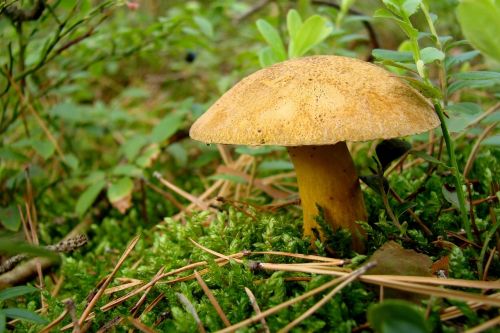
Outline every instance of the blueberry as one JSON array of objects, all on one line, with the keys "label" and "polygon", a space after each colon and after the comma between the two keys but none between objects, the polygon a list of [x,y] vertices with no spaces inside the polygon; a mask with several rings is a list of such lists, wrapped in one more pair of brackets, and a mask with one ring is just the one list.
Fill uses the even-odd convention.
[{"label": "blueberry", "polygon": [[185,56],[185,61],[189,63],[195,62],[194,61],[196,58],[196,53],[192,51],[188,51]]}]

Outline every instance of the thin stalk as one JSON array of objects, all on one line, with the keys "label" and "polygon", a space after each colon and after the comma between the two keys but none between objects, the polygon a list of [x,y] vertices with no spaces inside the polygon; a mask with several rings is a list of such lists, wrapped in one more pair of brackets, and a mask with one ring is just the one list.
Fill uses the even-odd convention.
[{"label": "thin stalk", "polygon": [[455,153],[454,143],[453,143],[446,125],[446,121],[443,110],[440,103],[435,101],[434,106],[436,112],[440,120],[442,133],[446,144],[451,166],[451,170],[454,177],[457,194],[462,222],[462,224],[466,232],[468,240],[473,240],[470,223],[467,216],[467,212],[465,202],[465,195],[462,186],[462,180],[457,161]]},{"label": "thin stalk", "polygon": [[[441,128],[447,149],[450,161],[452,173],[454,177],[462,223],[462,225],[466,232],[468,240],[472,240],[471,226],[467,215],[467,211],[465,203],[465,195],[462,186],[462,178],[457,163],[453,141],[451,139],[448,129],[446,125],[446,121],[441,103],[445,105],[447,104],[447,94],[446,71],[443,62],[439,62],[440,68],[441,89],[443,96],[442,100],[434,99],[433,102],[435,110],[440,120]],[[425,16],[431,32],[435,39],[436,46],[442,51],[442,46],[440,42],[435,28],[427,8],[422,2],[421,8]],[[412,47],[414,59],[418,69],[419,69],[420,54],[420,50],[417,38],[409,36]],[[426,69],[418,70],[418,71],[425,83],[429,86],[434,87],[433,83],[429,79],[425,70]],[[411,21],[407,18],[405,18],[405,22],[412,26]]]}]

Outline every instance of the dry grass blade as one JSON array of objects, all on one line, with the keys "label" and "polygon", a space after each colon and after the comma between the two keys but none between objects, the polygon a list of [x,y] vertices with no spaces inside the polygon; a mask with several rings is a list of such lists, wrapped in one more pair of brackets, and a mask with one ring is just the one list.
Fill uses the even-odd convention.
[{"label": "dry grass blade", "polygon": [[[256,314],[259,315],[261,314],[261,311],[256,299],[253,293],[249,288],[245,287],[245,291],[249,298],[252,306]],[[265,318],[261,318],[260,321],[262,325],[263,331],[266,333],[270,333],[270,331],[266,321]]]},{"label": "dry grass blade", "polygon": [[278,332],[283,333],[288,332],[316,311],[325,304],[337,293],[342,290],[342,289],[360,276],[366,273],[369,269],[373,268],[376,264],[376,262],[371,262],[356,270],[345,277],[347,278],[326,295],[318,302],[297,318],[283,328]]},{"label": "dry grass blade", "polygon": [[194,273],[196,279],[211,303],[214,307],[216,311],[226,327],[231,326],[231,324],[226,315],[220,306],[220,305],[215,297],[198,272],[196,270]]},{"label": "dry grass blade", "polygon": [[179,300],[184,306],[187,312],[188,312],[192,315],[196,322],[198,327],[198,331],[201,333],[205,333],[205,330],[200,318],[199,317],[194,306],[192,304],[184,295],[180,293],[176,293],[177,296]]},{"label": "dry grass blade", "polygon": [[100,298],[111,281],[121,266],[135,246],[139,240],[139,236],[136,236],[130,243],[116,265],[111,273],[107,278],[103,284],[99,289],[99,290],[94,296],[85,309],[82,314],[78,322],[80,325],[83,323],[94,307],[99,298]]},{"label": "dry grass blade", "polygon": [[469,330],[465,331],[465,333],[479,333],[485,331],[490,328],[497,327],[497,329],[499,324],[500,326],[500,316],[497,317],[492,319],[488,321]]},{"label": "dry grass blade", "polygon": [[137,319],[132,317],[127,317],[127,321],[131,323],[134,327],[138,329],[142,332],[147,333],[155,333],[157,332],[153,329],[147,326],[141,322]]}]

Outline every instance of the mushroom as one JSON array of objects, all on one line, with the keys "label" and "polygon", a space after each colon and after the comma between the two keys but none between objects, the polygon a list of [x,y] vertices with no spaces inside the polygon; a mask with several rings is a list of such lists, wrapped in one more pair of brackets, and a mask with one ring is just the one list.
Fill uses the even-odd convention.
[{"label": "mushroom", "polygon": [[389,72],[373,64],[356,59],[338,56],[313,56],[285,61],[260,70],[243,79],[216,101],[191,127],[190,135],[193,139],[209,143],[249,145],[277,145],[286,146],[295,168],[303,210],[304,234],[314,237],[313,229],[318,229],[315,218],[318,214],[317,204],[323,208],[326,220],[334,229],[347,228],[353,234],[353,249],[363,252],[364,242],[364,231],[355,221],[366,221],[367,216],[356,170],[345,141],[362,141],[400,137],[425,132],[439,125],[439,120],[429,102],[415,90]]}]

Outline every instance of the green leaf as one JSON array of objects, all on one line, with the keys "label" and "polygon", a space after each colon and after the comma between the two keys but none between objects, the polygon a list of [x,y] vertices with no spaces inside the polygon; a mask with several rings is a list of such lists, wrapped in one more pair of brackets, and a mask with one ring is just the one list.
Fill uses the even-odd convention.
[{"label": "green leaf", "polygon": [[494,84],[495,83],[500,83],[500,72],[486,71],[472,71],[468,72],[463,72],[457,73],[451,76],[454,78],[462,80],[492,80]]},{"label": "green leaf", "polygon": [[369,175],[367,176],[360,176],[360,179],[377,194],[382,195],[382,191],[381,193],[382,188],[387,193],[389,189],[389,184],[386,178],[380,175]]},{"label": "green leaf", "polygon": [[96,199],[99,194],[107,183],[104,180],[100,180],[90,186],[80,195],[78,199],[75,207],[75,211],[79,217],[83,216],[88,209],[89,209]]},{"label": "green leaf", "polygon": [[406,77],[402,77],[414,88],[417,89],[420,93],[426,97],[431,98],[441,98],[441,91],[431,85],[429,85],[422,81],[418,79],[411,77],[404,76]]},{"label": "green leaf", "polygon": [[328,26],[328,21],[319,15],[315,15],[310,17],[304,22],[294,38],[292,39],[292,43],[290,44],[289,53],[289,58],[299,57],[303,55],[307,52],[313,47],[321,42],[330,35],[332,31],[332,27]]},{"label": "green leaf", "polygon": [[294,169],[293,165],[291,162],[284,160],[268,160],[261,163],[260,163],[258,167],[258,171],[289,171]]},{"label": "green leaf", "polygon": [[6,330],[6,317],[2,310],[0,308],[0,333],[4,333]]},{"label": "green leaf", "polygon": [[33,147],[38,154],[43,158],[46,160],[51,157],[54,153],[55,152],[55,148],[53,144],[49,141],[45,140],[34,140],[32,143]]},{"label": "green leaf", "polygon": [[158,144],[153,144],[149,146],[148,146],[142,154],[137,158],[135,162],[139,167],[143,168],[147,168],[153,165],[153,163],[159,155],[160,151]]},{"label": "green leaf", "polygon": [[377,157],[381,164],[383,171],[390,165],[390,163],[404,155],[408,151],[411,149],[411,144],[404,140],[400,139],[388,139],[382,141],[377,145],[375,149]]},{"label": "green leaf", "polygon": [[184,113],[176,112],[175,113],[171,113],[165,116],[153,129],[151,136],[151,143],[158,143],[163,142],[167,140],[181,127],[184,117]]},{"label": "green leaf", "polygon": [[246,184],[247,182],[248,181],[244,178],[236,175],[229,174],[225,174],[224,173],[220,174],[216,174],[208,177],[208,179],[213,180],[227,180],[237,184]]},{"label": "green leaf", "polygon": [[396,16],[390,11],[384,8],[380,8],[376,10],[373,15],[374,18],[385,18],[399,20],[397,16]]},{"label": "green leaf", "polygon": [[[452,190],[447,189],[447,187],[443,185],[442,188],[442,192],[443,196],[447,202],[448,202],[454,207],[457,209],[460,209],[460,205],[457,193],[455,189],[450,189]],[[470,209],[470,205],[468,201],[465,202],[467,210],[468,209]]]},{"label": "green leaf", "polygon": [[38,289],[32,286],[15,286],[17,287],[13,287],[5,289],[0,291],[0,302],[9,299],[14,298],[25,295],[31,293],[39,291]]},{"label": "green leaf", "polygon": [[270,47],[266,47],[262,49],[260,49],[258,54],[259,60],[261,67],[267,67],[280,61],[279,60],[278,58]]},{"label": "green leaf", "polygon": [[130,178],[126,177],[124,177],[114,182],[108,187],[107,194],[108,199],[113,203],[118,201],[131,194],[131,193],[133,189],[133,182]]},{"label": "green leaf", "polygon": [[480,143],[483,145],[500,146],[500,135],[494,135],[487,138]]},{"label": "green leaf", "polygon": [[194,19],[195,22],[203,34],[207,37],[211,39],[214,37],[214,32],[213,27],[211,22],[205,18],[200,16],[195,16]]},{"label": "green leaf", "polygon": [[461,0],[457,8],[457,17],[462,29],[464,35],[469,42],[477,49],[486,55],[500,62],[500,1],[496,0]]},{"label": "green leaf", "polygon": [[441,51],[433,47],[427,47],[425,48],[420,50],[421,59],[423,60],[425,64],[434,62],[435,60],[441,61],[445,58],[445,54]]},{"label": "green leaf", "polygon": [[254,156],[262,155],[266,155],[273,152],[282,151],[286,151],[286,148],[282,146],[275,146],[269,145],[271,146],[250,147],[244,146],[238,147],[234,150],[239,154],[244,154]]},{"label": "green leaf", "polygon": [[283,61],[287,59],[287,57],[284,45],[278,32],[273,26],[263,19],[259,19],[256,23],[258,29],[261,34],[270,47],[273,51],[278,61]]},{"label": "green leaf", "polygon": [[142,176],[143,174],[143,170],[134,165],[130,164],[120,164],[115,167],[112,172],[113,175],[122,176],[137,177],[135,178]]},{"label": "green leaf", "polygon": [[3,226],[8,230],[13,231],[17,231],[19,228],[21,224],[21,220],[20,218],[19,211],[15,204],[10,205],[4,208],[0,208],[0,221]]},{"label": "green leaf", "polygon": [[188,163],[188,155],[187,151],[185,147],[179,143],[174,143],[170,145],[169,145],[166,150],[174,159],[177,165],[181,167],[185,167]]},{"label": "green leaf", "polygon": [[0,147],[0,159],[8,161],[12,161],[24,163],[30,160],[24,155],[17,151],[10,149],[12,148],[6,147]]},{"label": "green leaf", "polygon": [[[457,80],[448,86],[448,94],[451,94],[462,89],[467,88],[473,89],[486,88],[494,86],[500,84],[500,81],[497,75],[493,72],[483,72],[486,74],[473,74],[476,73],[483,73],[481,72],[470,72],[468,73],[460,73],[453,76],[459,80]],[[460,79],[460,74],[462,74],[465,79]],[[481,79],[482,76],[485,79]]]},{"label": "green leaf", "polygon": [[292,40],[295,39],[303,23],[299,13],[294,9],[290,9],[287,15],[287,27],[289,35]]},{"label": "green leaf", "polygon": [[389,60],[397,62],[413,62],[413,56],[411,52],[401,51],[397,51],[381,49],[374,49],[373,51],[372,49],[372,54],[376,59],[385,60]]},{"label": "green leaf", "polygon": [[71,154],[65,154],[63,158],[63,162],[68,166],[74,171],[78,170],[79,165],[79,161],[77,157],[73,154],[69,153]]},{"label": "green leaf", "polygon": [[57,262],[61,259],[56,252],[49,250],[44,247],[40,246],[34,246],[26,242],[13,239],[9,239],[8,237],[0,238],[0,253],[9,254],[17,254],[22,253],[33,256],[46,257]]},{"label": "green leaf", "polygon": [[480,54],[478,50],[474,50],[472,51],[464,52],[457,55],[449,56],[446,57],[445,62],[445,66],[447,70],[451,68],[452,66],[466,62],[473,59],[474,58]]},{"label": "green leaf", "polygon": [[448,94],[450,95],[456,92],[466,88],[471,89],[476,89],[489,88],[496,85],[497,84],[493,81],[489,80],[457,80],[459,81],[452,82],[448,87]]},{"label": "green leaf", "polygon": [[44,324],[48,321],[37,314],[31,311],[25,309],[15,308],[7,308],[1,310],[5,316],[11,318],[24,320],[38,324]]},{"label": "green leaf", "polygon": [[428,162],[440,165],[446,168],[448,168],[448,166],[446,164],[430,155],[422,151],[412,151],[409,153],[416,157],[421,158]]},{"label": "green leaf", "polygon": [[468,127],[470,123],[474,121],[483,111],[480,105],[474,103],[468,102],[463,102],[461,103],[451,104],[447,106],[446,110],[448,117],[446,122],[449,131],[453,133],[459,133]]},{"label": "green leaf", "polygon": [[125,142],[120,148],[120,151],[124,154],[128,161],[132,161],[137,155],[144,146],[149,143],[148,137],[145,135],[139,134],[133,136],[126,141]]},{"label": "green leaf", "polygon": [[421,1],[422,0],[383,0],[383,3],[391,10],[395,12],[404,17],[409,17],[415,13],[418,9],[420,5]]},{"label": "green leaf", "polygon": [[403,332],[408,333],[426,333],[430,332],[422,310],[413,304],[409,302],[401,300],[387,300],[378,304],[373,304],[369,307],[367,317],[370,325],[376,333],[399,333]]}]

